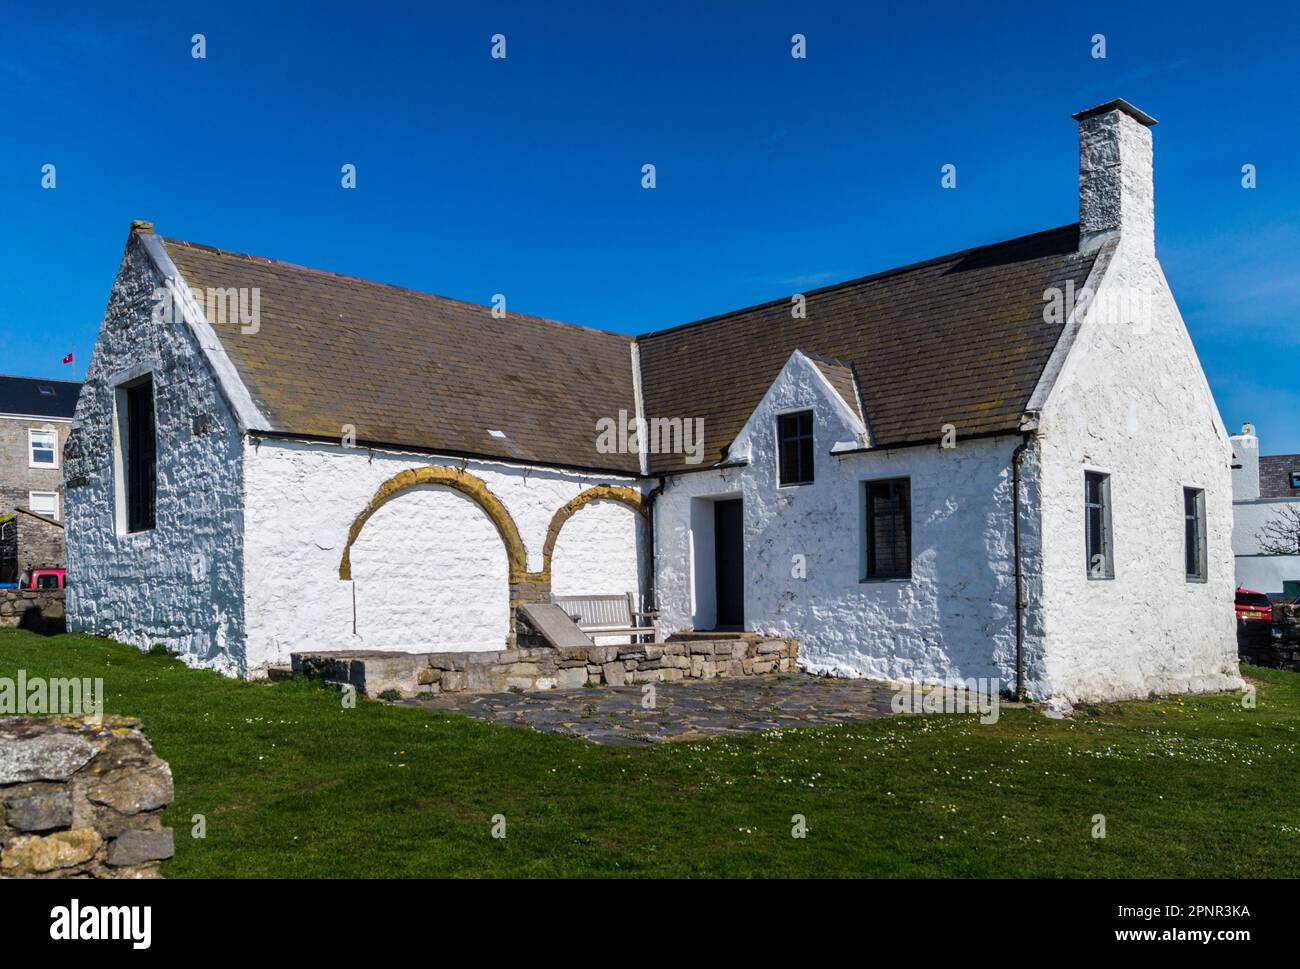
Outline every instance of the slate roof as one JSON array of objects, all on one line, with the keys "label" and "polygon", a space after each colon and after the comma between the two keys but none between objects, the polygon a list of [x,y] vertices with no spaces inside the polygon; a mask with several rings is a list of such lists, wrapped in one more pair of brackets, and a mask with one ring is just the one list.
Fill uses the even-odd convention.
[{"label": "slate roof", "polygon": [[598,453],[596,423],[602,416],[617,419],[620,408],[634,417],[631,337],[511,313],[494,320],[491,308],[266,259],[164,238],[166,250],[192,288],[260,288],[260,325],[254,334],[237,325],[213,326],[252,396],[277,431],[338,441],[344,424],[354,425],[357,441],[564,466],[636,473],[638,455]]},{"label": "slate roof", "polygon": [[[631,359],[632,337],[514,314],[495,320],[487,307],[185,242],[162,240],[169,254],[192,288],[261,288],[261,322],[258,332],[245,334],[236,324],[214,327],[253,397],[278,432],[338,440],[344,424],[355,424],[358,442],[635,474],[638,455],[599,453],[596,421],[636,413]],[[723,460],[727,448],[795,348],[812,357],[841,396],[862,415],[878,447],[938,441],[944,424],[955,424],[959,437],[1017,431],[1021,415],[1062,329],[1043,320],[1044,292],[1053,286],[1083,288],[1095,256],[1079,254],[1077,224],[898,268],[805,293],[808,318],[792,319],[790,297],[637,338],[646,418],[704,418],[706,465]],[[651,455],[651,474],[691,469],[682,455]]]},{"label": "slate roof", "polygon": [[[1071,225],[993,245],[976,248],[805,293],[807,319],[793,319],[789,297],[638,338],[646,417],[704,418],[705,464],[718,462],[794,349],[840,361],[853,368],[874,446],[890,446],[938,441],[947,422],[956,426],[958,438],[1018,430],[1020,417],[1062,330],[1044,320],[1044,291],[1073,281],[1076,291],[1084,286],[1095,256],[1078,254],[1078,225]],[[652,455],[651,473],[687,469],[680,455]]]},{"label": "slate roof", "polygon": [[1300,473],[1300,454],[1259,456],[1259,481],[1261,498],[1294,498],[1300,501],[1300,487],[1292,487],[1290,477],[1293,472]]},{"label": "slate roof", "polygon": [[70,381],[9,376],[0,376],[0,415],[16,415],[68,419],[73,418],[81,383]]},{"label": "slate roof", "polygon": [[813,353],[805,354],[825,377],[837,394],[857,417],[865,422],[860,402],[856,379],[851,365]]}]

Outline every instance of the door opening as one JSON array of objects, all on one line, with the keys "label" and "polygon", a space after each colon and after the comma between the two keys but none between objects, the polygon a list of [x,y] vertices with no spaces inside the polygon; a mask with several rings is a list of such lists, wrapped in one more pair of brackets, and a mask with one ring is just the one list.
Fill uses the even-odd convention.
[{"label": "door opening", "polygon": [[715,523],[716,625],[718,629],[744,629],[743,506],[741,498],[714,502]]}]

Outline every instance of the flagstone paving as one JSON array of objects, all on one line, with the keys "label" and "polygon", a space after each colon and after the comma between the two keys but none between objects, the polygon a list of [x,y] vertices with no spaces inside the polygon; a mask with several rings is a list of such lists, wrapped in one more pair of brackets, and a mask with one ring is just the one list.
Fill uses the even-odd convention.
[{"label": "flagstone paving", "polygon": [[456,712],[499,724],[574,735],[601,744],[632,745],[788,728],[863,721],[895,715],[890,706],[896,689],[876,682],[820,677],[796,673],[654,684],[654,707],[645,709],[645,686],[605,687],[513,693],[432,695],[397,702],[401,705]]}]

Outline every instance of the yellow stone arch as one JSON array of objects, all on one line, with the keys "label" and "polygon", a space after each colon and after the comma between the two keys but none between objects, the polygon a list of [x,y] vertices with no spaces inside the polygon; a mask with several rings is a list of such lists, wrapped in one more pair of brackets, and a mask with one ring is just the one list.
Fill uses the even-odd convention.
[{"label": "yellow stone arch", "polygon": [[346,546],[343,552],[339,568],[339,577],[343,580],[351,579],[350,550],[370,517],[388,500],[401,493],[422,485],[441,485],[455,490],[468,497],[481,507],[495,526],[506,547],[511,584],[528,580],[525,549],[515,522],[503,504],[490,490],[483,480],[465,470],[442,466],[429,466],[403,471],[384,482],[351,525]]},{"label": "yellow stone arch", "polygon": [[648,507],[642,493],[637,489],[618,486],[601,485],[586,489],[568,502],[555,513],[550,523],[544,545],[542,571],[549,581],[551,570],[552,555],[561,530],[566,522],[581,508],[595,501],[611,501],[623,504],[646,517]]}]

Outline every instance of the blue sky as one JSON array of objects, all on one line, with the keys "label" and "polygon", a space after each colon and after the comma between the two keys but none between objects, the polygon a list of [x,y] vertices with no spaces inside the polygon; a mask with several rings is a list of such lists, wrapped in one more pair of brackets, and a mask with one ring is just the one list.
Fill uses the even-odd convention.
[{"label": "blue sky", "polygon": [[[131,218],[152,219],[162,234],[486,303],[502,291],[511,309],[629,333],[652,330],[908,262],[1077,220],[1077,132],[1070,113],[1119,95],[1155,116],[1157,248],[1228,426],[1255,420],[1265,453],[1300,452],[1300,125],[1300,16],[1295,5],[1051,4],[987,5],[933,2],[918,4],[811,3],[369,4],[250,4],[10,5],[0,14],[0,214],[0,372],[79,379],[84,373]],[[942,191],[939,168],[957,165],[958,189]],[[357,165],[358,188],[340,188],[342,164]],[[488,56],[493,33],[507,36],[506,60]],[[807,59],[790,58],[790,36],[807,36]],[[657,166],[657,189],[641,189],[641,165]],[[1241,165],[1257,166],[1258,188],[1241,188]],[[206,35],[207,59],[191,58],[192,34]],[[56,165],[57,189],[41,189],[44,164]],[[1090,56],[1095,33],[1106,35],[1106,59]]]}]

